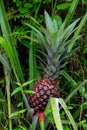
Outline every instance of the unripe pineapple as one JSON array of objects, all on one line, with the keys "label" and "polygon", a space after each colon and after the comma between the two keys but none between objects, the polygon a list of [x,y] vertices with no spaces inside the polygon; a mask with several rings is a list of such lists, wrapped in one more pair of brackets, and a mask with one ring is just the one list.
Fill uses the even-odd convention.
[{"label": "unripe pineapple", "polygon": [[44,69],[44,74],[43,78],[41,78],[36,82],[34,87],[33,89],[36,93],[37,94],[33,94],[29,95],[29,103],[32,108],[34,108],[34,114],[39,112],[42,111],[42,113],[45,109],[47,104],[50,97],[58,97],[58,90],[57,83],[61,69],[63,69],[66,64],[66,60],[69,55],[71,54],[68,50],[69,45],[76,41],[79,38],[72,38],[71,36],[75,30],[76,29],[75,27],[78,21],[79,20],[77,20],[69,25],[66,29],[65,27],[65,23],[62,23],[62,24],[59,29],[58,26],[58,25],[56,20],[54,18],[52,21],[48,13],[45,10],[45,17],[46,25],[46,29],[40,25],[38,23],[36,27],[36,28],[28,24],[27,25],[33,29],[34,29],[36,37],[41,46],[43,46],[45,48],[45,52],[43,52],[45,56],[46,59],[44,60],[43,58],[42,60],[46,61],[46,65]]},{"label": "unripe pineapple", "polygon": [[58,91],[55,83],[54,85],[48,78],[44,77],[45,78],[41,79],[35,83],[35,85],[33,89],[34,92],[35,90],[36,94],[31,94],[30,97],[29,101],[30,105],[30,106],[34,108],[34,113],[38,112],[39,111],[44,111],[47,103],[50,97],[57,97],[58,95]]}]

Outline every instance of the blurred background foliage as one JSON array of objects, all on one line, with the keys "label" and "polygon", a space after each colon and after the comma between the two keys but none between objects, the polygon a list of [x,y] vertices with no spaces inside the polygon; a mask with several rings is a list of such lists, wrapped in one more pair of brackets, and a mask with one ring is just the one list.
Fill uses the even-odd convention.
[{"label": "blurred background foliage", "polygon": [[[23,103],[26,102],[26,97],[25,97],[23,102],[23,96],[27,93],[33,93],[30,91],[25,91],[27,92],[22,91],[22,96],[20,92],[22,90],[19,88],[23,87],[23,84],[26,80],[27,90],[33,87],[34,81],[30,82],[27,82],[27,81],[32,80],[38,79],[43,74],[41,65],[38,61],[39,59],[35,56],[39,55],[39,51],[37,51],[39,47],[37,41],[32,41],[36,43],[33,44],[30,36],[34,37],[33,36],[33,31],[26,27],[23,23],[27,22],[28,23],[32,23],[31,19],[35,18],[38,22],[44,26],[44,10],[45,10],[54,18],[58,21],[59,28],[65,18],[70,7],[72,2],[72,0],[10,0],[3,0],[7,18],[9,22],[11,30],[11,34],[10,34],[13,38],[15,42],[12,44],[15,44],[17,52],[18,58],[19,59],[23,75],[22,79],[16,77],[17,73],[16,72],[15,77],[13,73],[14,69],[12,70],[11,75],[11,83],[10,90],[12,95],[11,96],[12,113],[14,113],[10,118],[14,119],[13,128],[15,130],[25,130],[29,128],[30,127],[30,123],[28,120],[27,113],[26,115],[25,109],[28,109],[29,107],[27,103]],[[68,110],[70,110],[74,118],[78,123],[78,129],[81,130],[87,130],[87,86],[84,82],[87,78],[87,26],[86,22],[82,29],[80,33],[83,37],[76,43],[75,44],[74,48],[78,48],[76,52],[69,58],[69,62],[66,67],[62,75],[59,80],[59,97],[66,99],[67,104],[68,106]],[[5,130],[4,129],[8,130],[8,119],[7,108],[8,110],[7,101],[8,101],[5,87],[6,83],[5,74],[4,76],[5,71],[1,62],[0,63],[0,125],[1,129]],[[73,16],[72,21],[76,19],[81,17],[82,18],[87,11],[87,0],[80,0],[76,9]],[[48,126],[46,123],[47,129],[51,130],[56,129],[53,123],[53,118],[51,114],[48,118],[49,122],[50,122]],[[65,121],[64,124],[64,130],[70,130],[72,129]],[[0,59],[2,58],[3,54],[3,50],[0,44]],[[60,117],[64,120],[66,116],[64,112],[63,110]],[[10,62],[9,64],[7,59],[5,60],[10,68],[12,68],[11,64]],[[46,115],[50,113],[49,107],[46,111]],[[3,35],[2,31],[0,26],[0,33],[1,37]],[[82,83],[82,87],[78,86]],[[19,81],[22,84],[18,84]],[[30,88],[28,87],[29,85],[30,83]],[[5,65],[7,64],[4,61]],[[13,117],[18,116],[15,118]],[[14,89],[17,88],[16,90]],[[78,92],[77,90],[78,87]],[[38,125],[37,128],[38,130]]]}]

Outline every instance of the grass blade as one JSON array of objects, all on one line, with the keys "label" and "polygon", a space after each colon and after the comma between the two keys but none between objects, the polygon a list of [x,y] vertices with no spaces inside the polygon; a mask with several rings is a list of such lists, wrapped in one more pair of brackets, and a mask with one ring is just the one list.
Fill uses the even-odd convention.
[{"label": "grass blade", "polygon": [[[82,30],[82,29],[85,24],[87,20],[87,12],[86,12],[83,17],[80,23],[79,24],[77,29],[74,34],[73,38],[75,38],[79,35]],[[76,42],[72,43],[69,47],[68,51],[71,51],[75,44],[75,43]]]},{"label": "grass blade", "polygon": [[76,85],[77,87],[77,84],[75,80],[65,71],[62,71],[61,74],[66,78],[64,79],[68,79],[67,80],[71,85],[72,86],[75,88]]},{"label": "grass blade", "polygon": [[74,95],[81,87],[86,87],[84,86],[87,82],[87,80],[85,80],[81,83],[78,83],[76,88],[73,90],[72,91],[67,97],[65,100],[65,102],[68,102]]},{"label": "grass blade", "polygon": [[79,0],[73,0],[71,5],[66,16],[65,21],[64,19],[65,26],[69,25],[70,21],[71,21],[74,14],[77,6],[79,2]]},{"label": "grass blade", "polygon": [[59,104],[57,99],[56,98],[52,98],[50,99],[52,112],[53,116],[56,126],[57,130],[63,130],[62,122],[61,122],[59,108]]},{"label": "grass blade", "polygon": [[[36,61],[35,50],[35,46],[33,41],[30,42],[29,55],[29,80],[31,81],[35,79],[36,79]],[[29,85],[30,87],[31,90],[34,85],[34,82],[33,82]],[[34,36],[33,31],[32,29],[31,33],[32,37]]]},{"label": "grass blade", "polygon": [[[1,44],[4,49],[6,54],[8,57],[12,68],[17,81],[23,83],[24,83],[24,78],[22,70],[18,57],[17,51],[15,45],[15,41],[11,34],[10,25],[9,27],[8,19],[7,19],[4,5],[3,0],[0,0],[0,22],[2,33],[4,38],[0,37],[1,38],[0,40],[2,40]],[[26,97],[24,93],[23,94],[23,90],[22,92],[21,90],[25,104],[28,109],[30,108]]]},{"label": "grass blade", "polygon": [[6,53],[9,59],[13,69],[15,75],[18,75],[18,77],[21,81],[23,84],[24,80],[23,73],[21,68],[17,53],[17,51],[15,47],[15,41],[12,36],[11,33],[10,27],[7,19],[4,6],[3,1],[4,0],[1,0],[0,3],[0,21],[1,29],[3,34],[4,40],[5,41],[3,45],[2,45],[5,50]]},{"label": "grass blade", "polygon": [[29,129],[30,130],[36,130],[37,123],[38,121],[38,116],[36,114],[33,118],[32,124]]},{"label": "grass blade", "polygon": [[[7,95],[8,109],[8,117],[11,113],[11,99],[10,86],[10,82],[11,78],[10,75],[10,71],[7,70],[6,66],[4,66],[5,79],[6,83],[6,89]],[[9,130],[12,130],[12,120],[10,119],[8,119],[9,123]],[[9,63],[9,62],[7,57],[4,53],[3,56],[5,60],[7,63],[8,65]]]},{"label": "grass blade", "polygon": [[19,114],[21,114],[27,111],[25,110],[27,109],[22,109],[24,110],[20,110],[13,113],[9,115],[9,118],[13,118],[17,116],[19,116]]},{"label": "grass blade", "polygon": [[63,99],[56,99],[60,101],[57,102],[59,102],[66,113],[66,114],[68,117],[72,125],[74,130],[78,130],[77,126],[71,114],[66,105],[66,104]]},{"label": "grass blade", "polygon": [[2,55],[0,51],[0,60],[4,67],[9,71],[11,71],[10,67]]}]

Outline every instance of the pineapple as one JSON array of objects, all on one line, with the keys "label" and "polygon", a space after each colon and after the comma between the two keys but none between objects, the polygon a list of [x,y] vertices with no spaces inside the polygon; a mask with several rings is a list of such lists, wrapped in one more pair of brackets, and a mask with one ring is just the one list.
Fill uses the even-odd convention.
[{"label": "pineapple", "polygon": [[45,17],[46,25],[46,29],[42,26],[36,22],[37,24],[36,26],[32,26],[28,24],[27,25],[33,29],[34,29],[36,37],[39,42],[41,46],[45,48],[43,51],[45,50],[45,52],[43,52],[45,56],[45,60],[43,59],[41,59],[45,61],[46,61],[46,65],[44,69],[44,73],[43,78],[41,78],[37,81],[36,82],[34,87],[33,90],[34,92],[35,90],[36,94],[33,94],[29,95],[29,103],[32,108],[34,108],[34,114],[37,113],[38,113],[39,119],[40,117],[41,112],[44,112],[45,109],[50,97],[58,97],[58,90],[57,83],[59,78],[60,72],[64,67],[66,64],[66,60],[71,53],[69,51],[69,45],[76,41],[78,38],[79,37],[75,38],[72,37],[74,32],[76,29],[76,27],[75,27],[78,21],[79,20],[77,20],[69,25],[69,26],[65,28],[65,23],[63,22],[61,26],[58,29],[57,21],[54,19],[52,20],[48,13],[45,10]]}]

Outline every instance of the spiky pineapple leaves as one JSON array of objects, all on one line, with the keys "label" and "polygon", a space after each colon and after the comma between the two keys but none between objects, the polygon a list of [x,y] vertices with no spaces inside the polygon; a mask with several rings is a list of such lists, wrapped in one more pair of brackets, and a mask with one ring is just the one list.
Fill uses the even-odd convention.
[{"label": "spiky pineapple leaves", "polygon": [[74,130],[77,130],[78,129],[76,124],[71,114],[66,105],[66,104],[63,99],[59,98],[51,98],[50,100],[52,112],[54,120],[57,130],[63,130],[63,127],[60,116],[60,112],[59,103],[64,110],[66,114],[69,119],[69,122],[72,126]]},{"label": "spiky pineapple leaves", "polygon": [[[51,49],[53,52],[54,53],[58,52],[60,54],[64,52],[65,50],[66,45],[67,47],[66,53],[67,52],[70,44],[72,44],[72,43],[74,39],[74,43],[78,38],[79,40],[79,36],[78,35],[76,39],[71,37],[70,36],[74,33],[77,28],[75,28],[76,24],[78,23],[79,19],[78,19],[72,23],[66,28],[65,27],[65,23],[63,23],[59,29],[58,29],[56,21],[55,20],[55,24],[54,25],[54,21],[52,21],[48,13],[46,11],[45,16],[47,31],[45,31],[45,36],[49,44]],[[48,30],[48,34],[47,32]]]},{"label": "spiky pineapple leaves", "polygon": [[[54,73],[56,72],[57,74],[57,68],[59,68],[58,70],[58,74],[60,69],[63,68],[65,67],[65,64],[64,63],[67,58],[68,57],[69,57],[72,52],[72,49],[69,53],[68,50],[70,45],[74,42],[80,38],[80,36],[74,37],[73,36],[73,35],[77,28],[76,26],[79,20],[79,19],[76,20],[66,27],[65,22],[62,23],[60,27],[59,28],[56,20],[57,19],[51,19],[50,15],[45,11],[44,13],[45,17],[45,20],[46,28],[45,28],[37,22],[38,21],[33,20],[35,24],[34,25],[34,26],[31,25],[26,23],[26,25],[30,27],[30,28],[34,30],[35,34],[36,37],[42,48],[43,51],[43,45],[46,51],[46,53],[44,52],[46,56],[47,62],[47,69],[49,74],[48,75],[52,73],[50,72]],[[62,67],[60,68],[60,65]]]},{"label": "spiky pineapple leaves", "polygon": [[[80,36],[78,36],[75,38],[73,38],[73,35],[77,28],[76,25],[78,23],[79,19],[78,19],[72,23],[67,27],[65,29],[65,23],[64,21],[60,27],[59,29],[57,23],[55,19],[53,21],[47,12],[45,10],[45,17],[46,25],[46,29],[43,29],[42,33],[43,33],[45,41],[46,41],[45,45],[46,44],[45,48],[48,44],[48,47],[50,48],[46,48],[47,50],[47,62],[49,58],[49,64],[53,63],[54,68],[57,63],[58,65],[59,66],[72,52],[73,51],[69,52],[68,53],[68,49],[71,44],[80,38]],[[51,61],[52,59],[56,59],[54,58],[58,59],[56,60],[57,62],[56,64]],[[62,65],[61,67],[63,68]],[[54,70],[53,72],[55,72]],[[43,44],[44,46],[44,43]],[[63,65],[64,67],[64,64]]]},{"label": "spiky pineapple leaves", "polygon": [[[62,49],[64,52],[65,48],[65,47],[68,43],[67,44],[68,40],[72,39],[71,40],[70,45],[72,42],[73,38],[69,36],[71,36],[72,34],[72,37],[77,28],[75,28],[76,24],[78,23],[79,19],[78,19],[69,25],[65,28],[65,22],[62,23],[60,27],[59,28],[57,22],[55,18],[53,19],[52,20],[50,16],[47,12],[46,10],[45,13],[45,17],[46,29],[37,22],[36,23],[34,19],[33,21],[35,22],[34,26],[31,25],[26,23],[27,27],[28,26],[36,32],[36,34],[35,34],[37,38],[39,43],[41,44],[42,43],[45,47],[49,56],[51,57],[54,52],[59,51],[59,49]],[[77,39],[75,39],[76,41],[79,37],[77,35]],[[68,46],[69,48],[69,45]]]},{"label": "spiky pineapple leaves", "polygon": [[55,33],[58,29],[57,23],[55,19],[52,21],[52,20],[48,13],[47,12],[46,10],[45,12],[45,18],[46,26],[47,30],[51,36]]}]

